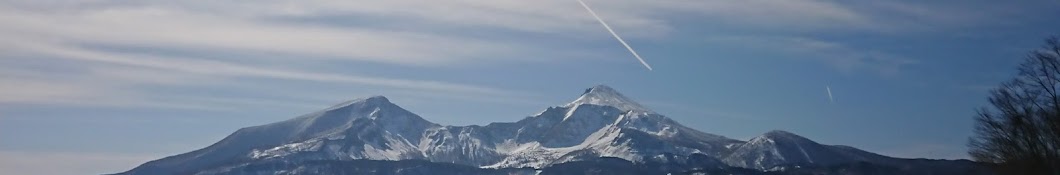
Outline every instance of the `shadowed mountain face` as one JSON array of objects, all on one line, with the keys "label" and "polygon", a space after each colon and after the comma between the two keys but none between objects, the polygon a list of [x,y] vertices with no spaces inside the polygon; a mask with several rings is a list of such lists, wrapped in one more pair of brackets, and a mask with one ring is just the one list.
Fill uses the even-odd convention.
[{"label": "shadowed mountain face", "polygon": [[354,100],[285,121],[240,129],[222,140],[206,148],[149,162],[121,174],[240,174],[233,170],[279,170],[284,168],[264,168],[258,166],[273,165],[287,167],[299,167],[294,162],[335,166],[336,161],[370,160],[435,162],[476,168],[544,168],[565,163],[585,162],[603,157],[609,157],[633,163],[666,167],[702,167],[719,168],[734,167],[758,170],[773,170],[791,165],[810,166],[834,166],[861,162],[896,167],[923,166],[915,161],[887,157],[844,146],[823,145],[800,136],[782,131],[772,131],[748,141],[737,140],[702,132],[686,127],[635,102],[609,87],[601,85],[588,89],[574,101],[562,106],[550,107],[537,114],[513,123],[494,123],[484,126],[444,126],[432,123],[390,102],[387,98],[380,96]]}]

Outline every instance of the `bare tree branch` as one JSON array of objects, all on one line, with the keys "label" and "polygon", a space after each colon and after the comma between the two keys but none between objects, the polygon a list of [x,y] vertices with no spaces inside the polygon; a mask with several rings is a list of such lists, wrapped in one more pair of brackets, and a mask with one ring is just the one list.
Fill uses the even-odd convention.
[{"label": "bare tree branch", "polygon": [[1019,74],[1010,81],[991,91],[989,99],[991,107],[979,109],[973,137],[969,141],[969,155],[974,159],[981,162],[996,163],[999,174],[1056,175],[1060,175],[1060,91],[1060,41],[1054,37],[1046,40],[1046,45],[1040,50],[1031,52],[1027,57],[1025,62],[1018,67]]}]

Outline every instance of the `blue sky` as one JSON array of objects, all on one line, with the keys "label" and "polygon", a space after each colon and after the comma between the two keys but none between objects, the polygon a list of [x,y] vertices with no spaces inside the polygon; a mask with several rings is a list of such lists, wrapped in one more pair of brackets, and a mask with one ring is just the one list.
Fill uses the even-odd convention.
[{"label": "blue sky", "polygon": [[[745,140],[773,129],[787,130],[826,144],[849,145],[890,156],[926,158],[966,158],[964,145],[971,132],[974,109],[985,104],[986,91],[1014,73],[1014,68],[1027,52],[1038,47],[1046,36],[1060,34],[1060,1],[1033,0],[999,3],[995,1],[857,1],[791,0],[787,1],[639,0],[587,0],[656,70],[647,71],[573,0],[332,1],[314,0],[215,1],[109,0],[0,0],[0,123],[0,169],[25,174],[73,174],[121,172],[149,160],[205,147],[239,128],[284,120],[347,100],[379,94],[431,121],[452,126],[513,121],[574,99],[586,88],[604,83],[681,123],[703,131]],[[830,104],[824,87],[831,86],[837,102]]]}]

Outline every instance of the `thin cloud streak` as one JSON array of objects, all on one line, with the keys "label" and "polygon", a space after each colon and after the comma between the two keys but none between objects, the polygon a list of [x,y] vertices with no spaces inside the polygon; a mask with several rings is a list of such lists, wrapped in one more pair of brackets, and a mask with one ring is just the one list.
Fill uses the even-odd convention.
[{"label": "thin cloud streak", "polygon": [[616,33],[613,29],[582,0],[577,0],[598,22],[617,40],[629,51],[630,51],[633,56],[651,72],[652,68],[631,46]]},{"label": "thin cloud streak", "polygon": [[830,104],[831,103],[835,103],[835,100],[832,93],[830,86],[826,86],[826,89]]},{"label": "thin cloud streak", "polygon": [[[233,110],[232,106],[247,106],[251,104],[307,108],[314,105],[323,105],[356,97],[347,96],[333,97],[338,94],[350,95],[345,91],[333,92],[329,95],[299,96],[294,100],[309,100],[313,103],[303,103],[279,102],[275,100],[244,97],[224,97],[202,96],[207,94],[172,94],[151,92],[150,87],[163,87],[193,89],[240,89],[244,92],[255,92],[262,88],[244,84],[241,78],[262,78],[289,81],[308,81],[341,86],[367,86],[385,89],[390,93],[399,93],[403,91],[446,94],[466,100],[487,99],[500,97],[523,98],[529,95],[525,92],[472,85],[422,80],[369,77],[346,74],[324,73],[261,67],[218,61],[137,54],[111,53],[67,46],[42,44],[22,44],[7,48],[18,52],[8,52],[4,55],[20,55],[11,59],[60,61],[64,64],[77,64],[82,70],[71,72],[44,72],[40,70],[24,69],[15,64],[0,67],[17,66],[0,70],[0,81],[5,91],[0,92],[0,103],[34,105],[65,105],[103,107],[134,107],[202,110]],[[299,89],[284,89],[284,92],[257,92],[269,94],[285,94]],[[224,105],[230,108],[217,108]]]},{"label": "thin cloud streak", "polygon": [[182,58],[168,58],[159,56],[106,53],[76,48],[57,46],[40,45],[32,46],[27,44],[23,49],[31,50],[37,53],[44,53],[59,58],[99,62],[166,70],[195,74],[242,77],[253,77],[340,83],[350,83],[398,88],[413,89],[447,92],[476,93],[494,95],[512,94],[513,92],[506,90],[477,86],[431,81],[366,77],[342,74],[332,74],[262,68],[224,62]]}]

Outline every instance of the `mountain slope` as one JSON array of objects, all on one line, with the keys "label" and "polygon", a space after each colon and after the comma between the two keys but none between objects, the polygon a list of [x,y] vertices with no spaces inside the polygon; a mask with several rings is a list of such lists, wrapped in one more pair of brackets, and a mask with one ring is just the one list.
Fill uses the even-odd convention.
[{"label": "mountain slope", "polygon": [[308,114],[285,121],[264,125],[240,129],[218,142],[205,148],[182,154],[148,162],[123,174],[183,174],[189,171],[231,163],[247,161],[269,155],[251,154],[262,148],[273,148],[265,150],[281,150],[285,147],[295,147],[288,143],[299,142],[303,143],[324,138],[345,137],[344,131],[354,131],[360,129],[356,126],[369,125],[380,126],[378,129],[398,131],[390,134],[400,136],[408,135],[419,138],[418,134],[430,127],[435,127],[439,125],[431,123],[408,111],[389,102],[387,98],[379,96],[346,102],[317,112]]}]

